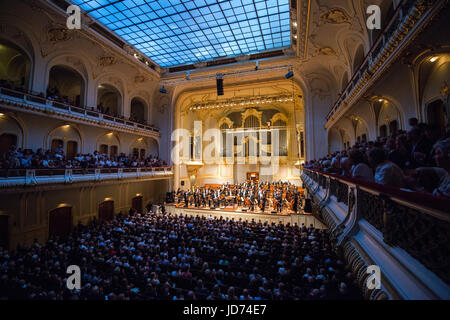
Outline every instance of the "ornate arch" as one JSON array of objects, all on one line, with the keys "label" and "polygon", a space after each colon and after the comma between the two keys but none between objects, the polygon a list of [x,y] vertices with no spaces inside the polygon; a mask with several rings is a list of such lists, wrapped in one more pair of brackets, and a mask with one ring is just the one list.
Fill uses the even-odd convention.
[{"label": "ornate arch", "polygon": [[[9,22],[7,24],[0,22],[0,40],[3,40],[9,42],[14,45],[23,52],[30,62],[30,67],[28,79],[28,89],[33,88],[33,84],[34,72],[36,63],[35,58],[36,60],[35,49],[33,43],[27,33],[24,32],[21,28],[14,25],[10,25]],[[2,18],[0,15],[0,21],[5,21]]]},{"label": "ornate arch", "polygon": [[433,96],[425,100],[425,90],[428,79],[423,83],[424,79],[421,75],[422,68],[427,61],[434,57],[445,57],[440,63],[441,58],[435,62],[436,65],[427,72],[429,77],[440,67],[445,63],[450,63],[450,46],[446,45],[447,46],[436,47],[424,49],[411,60],[412,71],[413,75],[414,87],[417,108],[416,111],[420,122],[421,121],[425,121],[426,117],[426,107],[428,103],[441,98],[446,104],[448,97],[448,84],[443,83],[441,88],[439,90],[445,92],[447,89],[447,95],[441,93]]},{"label": "ornate arch", "polygon": [[80,142],[79,149],[82,153],[84,140],[81,131],[76,124],[71,123],[67,122],[59,122],[59,123],[53,126],[47,133],[44,137],[43,146],[44,150],[48,150],[50,148],[51,144],[49,141],[49,139],[53,132],[62,127],[68,125],[76,132],[79,138],[79,144]]},{"label": "ornate arch", "polygon": [[50,71],[53,66],[60,65],[66,66],[70,67],[79,73],[84,79],[86,83],[86,89],[92,73],[92,70],[90,60],[83,55],[78,54],[76,56],[70,51],[64,51],[62,52],[57,52],[49,56],[46,67],[46,84],[48,84],[48,76]]},{"label": "ornate arch", "polygon": [[259,111],[253,108],[248,108],[250,109],[246,109],[245,112],[242,113],[242,128],[246,127],[245,126],[245,121],[248,117],[253,116],[254,116],[258,119],[259,123],[260,127],[261,126],[262,116],[262,111]]},{"label": "ornate arch", "polygon": [[[106,136],[114,138],[118,144],[119,153],[120,153],[121,147],[121,142],[120,137],[117,133],[113,132],[109,132],[111,133],[103,133],[97,136],[96,141],[96,145],[95,143],[96,150],[99,150],[100,144],[102,143],[101,139]],[[107,144],[110,145],[115,145],[113,144]]]},{"label": "ornate arch", "polygon": [[218,126],[220,129],[223,124],[227,124],[228,128],[233,128],[234,122],[227,117],[223,117],[219,120],[218,125]]},{"label": "ornate arch", "polygon": [[123,98],[125,94],[126,90],[124,83],[117,73],[118,72],[109,72],[98,76],[94,83],[95,83],[96,88],[97,86],[102,84],[106,84],[110,85],[114,87],[119,91]]},{"label": "ornate arch", "polygon": [[278,121],[279,120],[285,122],[286,126],[288,124],[289,120],[283,113],[276,113],[271,119],[270,121],[272,126],[276,121]]},{"label": "ornate arch", "polygon": [[[20,132],[21,136],[21,137],[18,137],[18,141],[16,142],[19,142],[19,138],[20,138],[20,146],[18,146],[16,147],[25,148],[26,144],[26,130],[25,123],[18,117],[13,113],[11,112],[6,112],[4,116],[11,119],[15,124],[18,128]],[[3,133],[10,133],[14,134],[14,132],[10,132],[6,131]]]}]

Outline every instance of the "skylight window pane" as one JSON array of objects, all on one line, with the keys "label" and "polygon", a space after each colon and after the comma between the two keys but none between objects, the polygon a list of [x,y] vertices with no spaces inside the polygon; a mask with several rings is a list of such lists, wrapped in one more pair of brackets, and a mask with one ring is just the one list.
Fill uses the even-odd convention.
[{"label": "skylight window pane", "polygon": [[151,58],[163,67],[169,67],[175,64],[184,64],[213,59],[219,57],[246,54],[287,47],[291,45],[289,0],[131,0],[115,1],[109,0],[72,0],[75,4],[80,5],[83,10],[88,10],[89,14],[139,50]]}]

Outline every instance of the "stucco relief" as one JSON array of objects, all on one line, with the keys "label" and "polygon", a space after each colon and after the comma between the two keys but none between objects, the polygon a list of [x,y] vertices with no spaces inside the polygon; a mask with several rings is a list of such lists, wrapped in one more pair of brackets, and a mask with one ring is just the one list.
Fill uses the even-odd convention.
[{"label": "stucco relief", "polygon": [[352,20],[343,9],[337,8],[332,8],[327,11],[320,16],[321,20],[326,23],[337,24],[349,23],[350,25]]}]

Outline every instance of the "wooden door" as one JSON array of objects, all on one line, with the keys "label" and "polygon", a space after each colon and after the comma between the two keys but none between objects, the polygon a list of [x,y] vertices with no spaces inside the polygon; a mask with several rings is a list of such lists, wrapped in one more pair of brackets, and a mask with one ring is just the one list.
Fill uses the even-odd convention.
[{"label": "wooden door", "polygon": [[100,154],[104,154],[107,155],[108,153],[108,145],[103,144],[101,145],[100,146],[100,151],[99,149]]},{"label": "wooden door", "polygon": [[10,149],[12,145],[17,146],[17,136],[13,134],[9,134],[3,133],[5,134],[0,135],[0,154],[2,154],[8,152]]},{"label": "wooden door", "polygon": [[64,144],[63,140],[57,139],[53,139],[55,140],[52,140],[51,148],[51,152],[55,152],[55,150],[59,148],[64,145]]},{"label": "wooden door", "polygon": [[78,148],[77,147],[77,142],[75,141],[69,141],[67,144],[67,148],[66,157],[67,159],[72,160],[75,156],[77,153]]},{"label": "wooden door", "polygon": [[107,200],[109,201],[105,201],[99,205],[99,215],[98,217],[100,222],[104,221],[108,221],[112,219],[113,219],[114,213],[114,201],[112,200]]},{"label": "wooden door", "polygon": [[110,146],[110,157],[114,157],[117,156],[118,151],[118,147],[116,146]]},{"label": "wooden door", "polygon": [[49,237],[56,236],[63,237],[69,234],[72,230],[72,216],[71,207],[61,207],[50,211],[49,216]]},{"label": "wooden door", "polygon": [[141,196],[137,196],[132,199],[132,209],[135,209],[138,213],[142,213],[142,209],[143,197]]},{"label": "wooden door", "polygon": [[9,247],[9,216],[7,215],[0,215],[0,248],[8,249]]}]

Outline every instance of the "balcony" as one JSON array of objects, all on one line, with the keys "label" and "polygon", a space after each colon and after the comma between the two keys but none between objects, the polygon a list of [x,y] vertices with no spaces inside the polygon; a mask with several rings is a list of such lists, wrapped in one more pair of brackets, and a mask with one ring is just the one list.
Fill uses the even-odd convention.
[{"label": "balcony", "polygon": [[137,179],[154,179],[167,178],[173,175],[171,167],[145,167],[141,168],[105,168],[97,169],[95,168],[81,169],[4,169],[0,170],[0,188],[31,186],[54,184],[69,184],[83,182],[96,181],[96,182],[112,180]]},{"label": "balcony", "polygon": [[[314,203],[314,214],[329,226],[335,245],[343,251],[358,279],[368,299],[450,299],[450,260],[449,256],[450,230],[450,199],[437,197],[419,192],[412,192],[396,188],[325,173],[309,169],[303,169],[302,177],[303,183]],[[378,265],[381,271],[381,290],[369,290],[366,285],[368,275],[366,271],[369,265]]]},{"label": "balcony", "polygon": [[160,137],[159,129],[153,126],[148,125],[118,117],[108,115],[98,112],[93,108],[86,108],[78,107],[62,102],[50,100],[41,95],[0,87],[0,103],[6,107],[20,108],[26,112],[41,113],[46,116],[56,117],[88,124],[92,124],[117,130],[153,137]]},{"label": "balcony", "polygon": [[404,50],[411,39],[420,31],[424,24],[432,19],[433,15],[445,5],[445,1],[411,0],[402,0],[390,21],[377,39],[359,67],[354,73],[353,76],[341,93],[326,117],[327,122],[325,128],[329,128],[345,114],[359,99],[365,92],[367,88],[373,85],[388,67],[391,62]]}]

